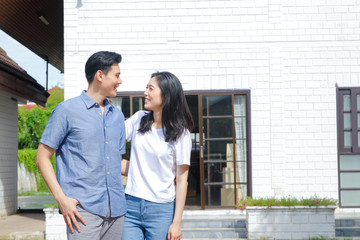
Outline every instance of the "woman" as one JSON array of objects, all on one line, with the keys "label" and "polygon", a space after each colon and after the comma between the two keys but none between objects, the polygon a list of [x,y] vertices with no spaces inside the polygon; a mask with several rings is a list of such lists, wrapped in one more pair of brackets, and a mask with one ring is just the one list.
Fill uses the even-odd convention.
[{"label": "woman", "polygon": [[191,149],[192,144],[190,134],[193,127],[193,120],[186,101],[181,84],[176,76],[168,72],[153,73],[144,93],[145,99],[145,108],[149,111],[139,111],[126,121],[126,141],[132,141],[130,162],[125,161],[125,173],[128,164],[128,177],[125,191],[127,200],[127,211],[124,224],[122,240],[136,239],[159,240],[163,239],[174,240],[181,239],[181,221],[186,198],[188,170],[189,170]]}]

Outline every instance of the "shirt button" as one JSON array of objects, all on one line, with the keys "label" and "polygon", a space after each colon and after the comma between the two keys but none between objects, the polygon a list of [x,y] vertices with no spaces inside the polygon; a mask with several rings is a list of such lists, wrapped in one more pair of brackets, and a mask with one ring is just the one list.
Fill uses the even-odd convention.
[{"label": "shirt button", "polygon": [[101,113],[98,114],[101,115]]},{"label": "shirt button", "polygon": [[108,142],[104,142],[107,144],[108,144]]},{"label": "shirt button", "polygon": [[109,157],[105,157],[108,159],[109,159]]},{"label": "shirt button", "polygon": [[107,174],[110,174],[110,172],[107,172]]}]

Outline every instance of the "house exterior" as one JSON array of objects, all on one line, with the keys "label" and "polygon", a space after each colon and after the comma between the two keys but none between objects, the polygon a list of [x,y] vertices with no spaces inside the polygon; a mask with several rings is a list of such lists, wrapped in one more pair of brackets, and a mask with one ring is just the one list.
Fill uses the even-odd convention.
[{"label": "house exterior", "polygon": [[343,207],[360,207],[360,157],[359,153],[360,73],[360,2],[353,0],[316,1],[292,0],[285,1],[241,0],[200,0],[157,1],[153,0],[119,1],[64,0],[64,77],[65,99],[77,96],[87,87],[84,71],[85,62],[92,53],[102,50],[116,51],[122,54],[123,60],[120,66],[123,83],[118,89],[118,97],[112,100],[128,117],[143,107],[142,95],[151,73],[155,71],[169,71],[178,76],[182,84],[196,124],[193,134],[193,148],[189,178],[189,188],[186,205],[199,207],[203,209],[234,206],[237,199],[249,196],[256,197],[300,197],[318,196],[338,199]]},{"label": "house exterior", "polygon": [[18,104],[27,102],[25,100],[30,100],[36,103],[44,106],[49,95],[41,85],[40,85],[18,65],[13,60],[9,58],[4,50],[0,47],[0,217],[16,213],[17,209],[17,181],[18,159],[17,153],[18,147]]}]

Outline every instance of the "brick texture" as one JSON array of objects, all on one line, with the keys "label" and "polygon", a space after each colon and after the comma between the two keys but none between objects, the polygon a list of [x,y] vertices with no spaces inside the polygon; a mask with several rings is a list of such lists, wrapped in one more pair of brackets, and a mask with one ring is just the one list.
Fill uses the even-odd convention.
[{"label": "brick texture", "polygon": [[299,196],[314,195],[338,198],[336,119],[336,86],[360,86],[360,30],[359,26],[360,4],[355,0],[338,1],[280,0],[199,1],[183,0],[168,1],[162,0],[108,1],[85,0],[81,8],[76,8],[76,0],[64,0],[65,99],[76,96],[88,86],[84,74],[84,63],[93,52],[100,50],[116,51],[122,54],[124,60],[120,65],[123,83],[118,91],[143,91],[151,73],[158,70],[169,70],[178,76],[185,90],[249,89],[251,93],[251,111],[252,177],[253,196]]},{"label": "brick texture", "polygon": [[4,216],[16,213],[17,207],[17,164],[18,166],[17,149],[17,102],[12,100],[10,95],[5,92],[0,90],[0,216]]}]

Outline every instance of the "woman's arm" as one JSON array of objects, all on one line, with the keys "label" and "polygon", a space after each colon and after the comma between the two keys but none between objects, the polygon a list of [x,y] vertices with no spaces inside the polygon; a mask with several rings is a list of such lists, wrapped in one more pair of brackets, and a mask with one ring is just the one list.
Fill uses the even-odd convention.
[{"label": "woman's arm", "polygon": [[174,216],[173,221],[168,231],[168,240],[176,240],[181,239],[181,222],[184,208],[186,199],[187,189],[188,183],[187,181],[188,177],[189,165],[177,165],[176,178],[176,201],[175,212]]},{"label": "woman's arm", "polygon": [[130,163],[129,160],[122,158],[121,163],[121,173],[123,176],[127,176],[128,175],[129,163]]}]

